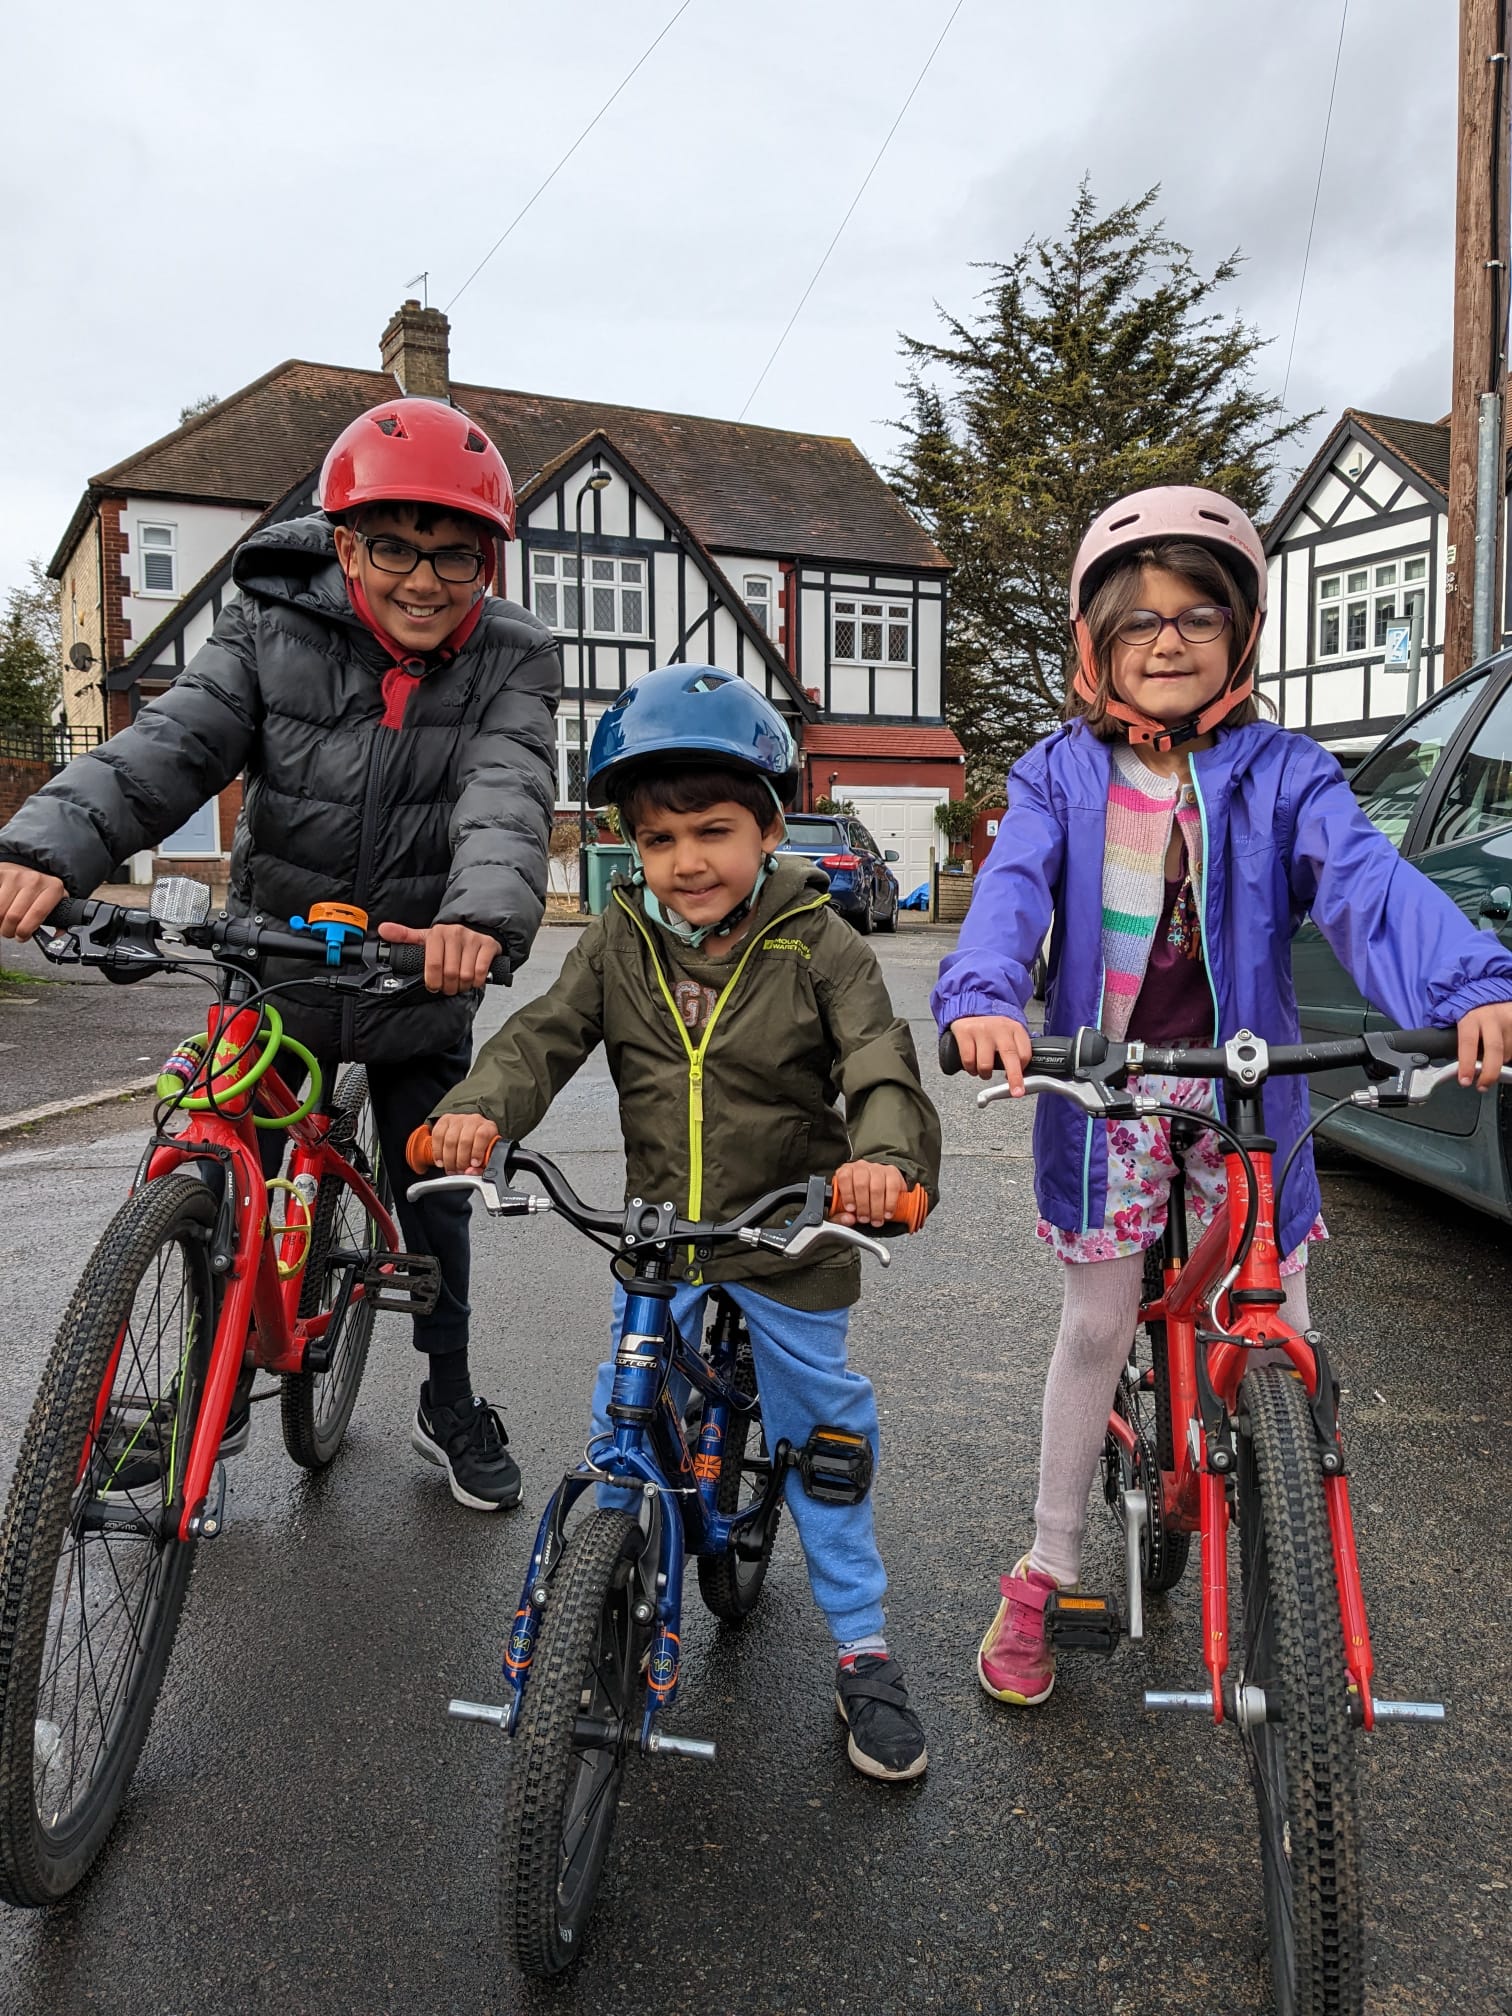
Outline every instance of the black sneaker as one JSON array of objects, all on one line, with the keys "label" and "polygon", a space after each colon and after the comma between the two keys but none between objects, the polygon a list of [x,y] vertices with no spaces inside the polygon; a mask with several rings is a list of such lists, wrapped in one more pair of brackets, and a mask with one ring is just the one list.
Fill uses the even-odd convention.
[{"label": "black sneaker", "polygon": [[890,1657],[862,1654],[851,1666],[837,1671],[835,1705],[849,1732],[848,1757],[862,1775],[885,1781],[904,1782],[923,1775],[928,1762],[924,1731],[917,1714],[908,1706],[906,1682],[899,1664]]},{"label": "black sneaker", "polygon": [[423,1385],[411,1437],[412,1448],[426,1460],[447,1470],[452,1497],[466,1508],[488,1512],[518,1504],[522,1491],[521,1472],[507,1450],[507,1437],[496,1410],[476,1395],[458,1408],[432,1407],[428,1380]]}]

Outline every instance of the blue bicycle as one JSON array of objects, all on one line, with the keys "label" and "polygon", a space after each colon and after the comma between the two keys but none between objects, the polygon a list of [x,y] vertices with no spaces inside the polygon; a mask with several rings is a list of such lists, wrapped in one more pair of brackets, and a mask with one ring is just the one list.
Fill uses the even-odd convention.
[{"label": "blue bicycle", "polygon": [[[749,1336],[734,1301],[712,1289],[713,1315],[700,1346],[679,1334],[671,1314],[674,1252],[688,1248],[701,1263],[721,1245],[739,1244],[800,1257],[823,1239],[848,1243],[889,1264],[882,1241],[826,1219],[830,1188],[822,1176],[769,1193],[728,1223],[685,1222],[671,1204],[643,1200],[608,1211],[584,1205],[549,1159],[500,1141],[481,1176],[438,1177],[411,1187],[411,1198],[442,1187],[471,1189],[495,1218],[554,1210],[609,1253],[628,1302],[615,1362],[608,1432],[593,1439],[544,1509],[502,1666],[510,1697],[503,1706],[452,1701],[453,1716],[496,1724],[512,1737],[515,1758],[504,1809],[500,1932],[525,1974],[550,1977],[577,1958],[607,1853],[630,1752],[714,1759],[714,1742],[667,1733],[658,1723],[678,1694],[684,1559],[696,1557],[701,1596],[716,1617],[737,1624],[759,1600],[776,1534],[789,1470],[820,1501],[854,1504],[869,1489],[873,1451],[864,1436],[817,1427],[802,1449],[766,1448]],[[568,1517],[585,1491],[617,1488],[638,1510],[595,1508],[568,1533]],[[898,1229],[917,1230],[927,1207],[923,1191],[908,1191],[897,1209]],[[411,1167],[433,1167],[426,1129],[410,1143]],[[509,1179],[522,1172],[540,1180],[544,1196],[513,1191]]]}]

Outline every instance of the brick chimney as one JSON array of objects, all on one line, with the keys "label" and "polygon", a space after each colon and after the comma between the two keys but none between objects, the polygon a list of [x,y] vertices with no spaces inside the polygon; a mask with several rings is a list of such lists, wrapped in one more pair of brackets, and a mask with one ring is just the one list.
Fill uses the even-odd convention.
[{"label": "brick chimney", "polygon": [[409,299],[394,313],[382,335],[380,345],[382,368],[392,374],[404,395],[449,400],[449,320],[441,310],[422,306],[417,300]]}]

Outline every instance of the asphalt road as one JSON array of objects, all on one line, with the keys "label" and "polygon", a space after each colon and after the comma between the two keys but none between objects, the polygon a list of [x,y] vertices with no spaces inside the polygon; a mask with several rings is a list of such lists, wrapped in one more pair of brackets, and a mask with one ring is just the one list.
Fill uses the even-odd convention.
[{"label": "asphalt road", "polygon": [[[231,1466],[225,1535],[202,1547],[174,1660],[132,1794],[98,1871],[72,1901],[43,1916],[0,1911],[0,2010],[33,2016],[149,2007],[159,2016],[247,2010],[706,2015],[928,2010],[1202,2016],[1267,2008],[1255,1816],[1236,1742],[1196,1720],[1146,1717],[1143,1687],[1195,1685],[1200,1673],[1196,1584],[1156,1605],[1147,1641],[1109,1661],[1064,1659],[1057,1693],[1032,1714],[992,1704],[976,1686],[973,1657],[1003,1570],[1023,1547],[1034,1489],[1039,1393],[1056,1314],[1055,1264],[1034,1244],[1027,1113],[974,1110],[967,1086],[933,1079],[946,1125],[946,1207],[885,1275],[870,1269],[853,1354],[878,1383],[886,1444],[876,1493],[893,1639],[929,1727],[931,1771],[917,1789],[876,1788],[849,1771],[830,1700],[830,1651],[786,1523],[762,1608],[742,1632],[721,1633],[689,1594],[678,1730],[719,1739],[717,1764],[635,1761],[589,1946],[574,1976],[551,1991],[524,1986],[497,1951],[495,1837],[507,1742],[444,1718],[448,1695],[498,1698],[499,1652],[545,1492],[578,1452],[608,1298],[592,1251],[555,1220],[476,1228],[476,1361],[481,1390],[500,1402],[527,1480],[524,1510],[491,1520],[460,1510],[406,1442],[419,1371],[400,1318],[383,1316],[346,1451],[314,1481],[284,1458],[274,1408],[258,1410],[251,1450]],[[1324,1186],[1333,1244],[1315,1261],[1313,1299],[1341,1372],[1381,1692],[1446,1700],[1442,1730],[1389,1729],[1360,1742],[1371,2009],[1385,2016],[1512,2010],[1512,1599],[1509,1595],[1512,1249],[1500,1229],[1357,1165],[1337,1161]],[[7,1477],[53,1331],[79,1268],[134,1166],[145,1101],[0,1138],[0,1471]],[[618,1140],[606,1076],[596,1064],[563,1097],[536,1139],[587,1195],[616,1195]],[[181,1030],[183,1005],[140,988],[81,1009],[68,1038],[117,1084]],[[927,989],[945,939],[921,933],[877,942],[897,1000],[928,1048]],[[1095,1507],[1087,1580],[1112,1586],[1118,1556],[1111,1521]],[[513,998],[547,982],[571,940],[551,931]]]}]

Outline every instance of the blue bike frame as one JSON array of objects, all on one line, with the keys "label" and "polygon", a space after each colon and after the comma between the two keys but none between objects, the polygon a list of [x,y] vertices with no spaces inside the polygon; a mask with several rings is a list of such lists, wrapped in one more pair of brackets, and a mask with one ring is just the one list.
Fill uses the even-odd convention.
[{"label": "blue bike frame", "polygon": [[[511,1690],[505,1729],[516,1729],[552,1576],[562,1557],[566,1518],[589,1486],[609,1485],[635,1493],[658,1508],[651,1521],[656,1574],[649,1573],[650,1545],[642,1556],[641,1579],[645,1621],[655,1617],[641,1745],[646,1747],[657,1715],[675,1701],[679,1676],[684,1557],[722,1555],[732,1550],[736,1529],[759,1513],[760,1504],[723,1514],[716,1503],[725,1432],[732,1412],[753,1413],[758,1403],[733,1384],[740,1323],[733,1304],[713,1289],[717,1311],[709,1362],[676,1331],[670,1307],[671,1283],[631,1283],[616,1359],[609,1410],[611,1430],[588,1444],[584,1462],[566,1476],[542,1514],[528,1571],[506,1645],[502,1673]],[[695,1451],[689,1451],[675,1390],[681,1381],[703,1393],[705,1404]],[[667,1516],[667,1499],[675,1501],[680,1517]]]}]

